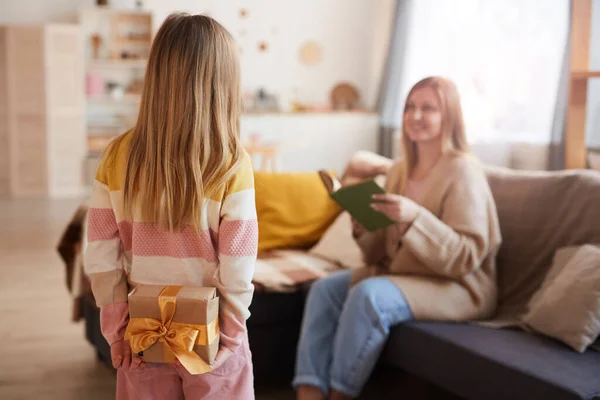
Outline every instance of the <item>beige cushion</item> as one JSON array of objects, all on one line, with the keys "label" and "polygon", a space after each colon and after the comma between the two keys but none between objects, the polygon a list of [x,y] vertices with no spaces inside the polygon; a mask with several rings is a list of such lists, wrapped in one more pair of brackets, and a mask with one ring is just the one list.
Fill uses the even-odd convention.
[{"label": "beige cushion", "polygon": [[324,234],[316,245],[309,250],[309,254],[320,257],[346,268],[359,268],[364,266],[361,251],[352,236],[352,231],[351,218],[348,212],[342,212]]},{"label": "beige cushion", "polygon": [[503,242],[497,256],[497,261],[499,301],[497,318],[517,319],[526,312],[528,303],[545,278],[557,249],[587,243],[600,243],[600,173],[593,171],[577,170],[550,172],[518,171],[488,166],[486,169],[489,183],[496,203]]},{"label": "beige cushion", "polygon": [[579,352],[585,351],[589,345],[593,343],[600,333],[600,247],[593,245],[585,245],[563,248],[557,251],[553,264],[542,285],[530,301],[528,313],[524,316],[523,321],[530,329],[554,338],[563,342]]}]

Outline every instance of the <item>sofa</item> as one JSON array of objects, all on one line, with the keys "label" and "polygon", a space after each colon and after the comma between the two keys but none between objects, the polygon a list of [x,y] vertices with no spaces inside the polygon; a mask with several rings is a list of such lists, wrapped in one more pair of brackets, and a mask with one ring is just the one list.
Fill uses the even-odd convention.
[{"label": "sofa", "polygon": [[[600,399],[600,352],[591,345],[580,353],[557,338],[552,338],[527,326],[523,321],[530,311],[528,307],[542,288],[556,258],[557,250],[587,244],[600,244],[600,173],[588,171],[535,172],[486,167],[488,180],[497,205],[503,242],[497,256],[498,264],[499,304],[493,323],[465,323],[409,322],[393,328],[378,366],[360,398],[396,399],[402,397],[416,399]],[[255,291],[248,327],[257,386],[288,386],[292,378],[296,348],[304,304],[310,282],[304,282],[285,292],[263,289]],[[107,361],[107,347],[100,334],[93,300],[84,296],[82,300],[88,340],[97,348],[99,357]],[[557,320],[570,317],[556,313]]]},{"label": "sofa", "polygon": [[[409,322],[393,328],[379,365],[361,398],[395,399],[408,393],[408,398],[490,399],[600,399],[600,352],[591,346],[581,353],[558,340],[527,328],[523,320],[528,314],[528,306],[542,285],[554,261],[557,249],[600,243],[600,173],[590,171],[532,172],[486,166],[487,177],[497,205],[503,240],[498,256],[499,307],[493,323],[463,323]],[[289,384],[293,371],[294,347],[273,346],[278,337],[298,338],[302,308],[300,303],[305,297],[307,287],[290,294],[272,293],[258,294],[252,318],[257,326],[249,325],[257,366],[257,380],[273,383],[279,378],[283,384]],[[556,318],[570,318],[557,313]]]}]

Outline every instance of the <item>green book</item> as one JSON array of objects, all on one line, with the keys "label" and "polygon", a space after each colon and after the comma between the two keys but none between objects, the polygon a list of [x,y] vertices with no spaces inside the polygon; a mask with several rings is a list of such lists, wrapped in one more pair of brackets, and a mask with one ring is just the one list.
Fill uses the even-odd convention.
[{"label": "green book", "polygon": [[349,212],[352,217],[368,231],[371,232],[392,225],[394,222],[385,215],[375,210],[370,206],[373,201],[372,195],[377,194],[383,194],[387,192],[372,179],[360,183],[342,187],[341,183],[334,177],[326,171],[319,171],[319,174],[331,197],[335,201],[345,210]]}]

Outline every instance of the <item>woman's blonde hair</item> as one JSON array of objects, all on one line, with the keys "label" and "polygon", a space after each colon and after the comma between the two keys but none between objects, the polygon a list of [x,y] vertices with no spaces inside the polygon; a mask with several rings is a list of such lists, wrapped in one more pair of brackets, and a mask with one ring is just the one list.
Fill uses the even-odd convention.
[{"label": "woman's blonde hair", "polygon": [[[239,139],[239,122],[241,103],[239,61],[236,44],[224,27],[207,16],[176,13],[166,19],[154,38],[149,56],[137,122],[131,133],[131,140],[126,159],[123,184],[124,214],[128,216],[139,215],[143,221],[152,222],[163,228],[178,230],[189,224],[199,230],[204,200],[217,195],[239,168],[243,151]],[[119,147],[116,140],[112,149]]]},{"label": "woman's blonde hair", "polygon": [[[437,94],[440,100],[442,115],[442,129],[441,136],[442,154],[452,153],[470,153],[470,147],[466,138],[462,109],[459,94],[456,85],[448,79],[441,77],[434,76],[425,78],[415,84],[411,89],[407,97],[407,105],[409,97],[417,90],[428,87],[433,89]],[[403,188],[408,178],[416,166],[418,162],[417,144],[411,140],[406,132],[406,128],[403,123],[402,132],[402,153],[403,173],[402,186]]]}]

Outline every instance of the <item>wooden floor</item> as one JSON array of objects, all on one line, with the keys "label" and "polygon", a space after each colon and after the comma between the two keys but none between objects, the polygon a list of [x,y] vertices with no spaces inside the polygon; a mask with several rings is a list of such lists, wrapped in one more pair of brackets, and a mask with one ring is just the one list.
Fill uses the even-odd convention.
[{"label": "wooden floor", "polygon": [[34,200],[18,201],[0,200],[0,399],[114,399],[115,377],[113,372],[96,362],[94,349],[84,340],[83,324],[70,322],[71,302],[66,286],[64,266],[55,250],[56,244],[63,228],[78,204],[77,200],[59,201],[46,201]]},{"label": "wooden floor", "polygon": [[[59,400],[80,400],[113,399],[115,388],[115,373],[96,360],[95,352],[84,336],[82,323],[70,322],[71,302],[66,286],[64,267],[55,249],[59,236],[78,204],[78,200],[0,200],[0,400],[28,399]],[[293,396],[288,390],[284,392],[257,393],[257,399],[289,399]]]}]

